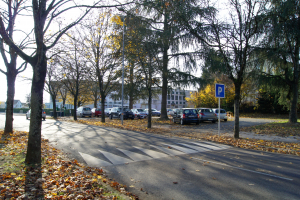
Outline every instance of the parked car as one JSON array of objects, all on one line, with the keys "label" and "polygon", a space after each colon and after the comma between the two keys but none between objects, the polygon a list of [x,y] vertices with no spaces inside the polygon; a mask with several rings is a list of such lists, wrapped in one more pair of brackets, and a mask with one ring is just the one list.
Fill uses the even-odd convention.
[{"label": "parked car", "polygon": [[[160,112],[155,109],[151,109],[152,113],[151,111],[152,115],[152,116],[156,116],[160,117],[161,113],[162,112]],[[149,109],[145,109],[145,113],[146,111],[149,115]]]},{"label": "parked car", "polygon": [[[110,116],[109,114],[110,119],[117,118],[121,119],[122,109],[121,107],[113,107],[110,112]],[[124,119],[134,119],[134,115],[132,111],[128,108],[123,108],[124,113],[123,118]]]},{"label": "parked car", "polygon": [[[227,119],[227,114],[226,110],[222,109],[220,109],[220,120],[224,120],[226,123]],[[219,119],[219,109],[212,109],[215,114],[217,115],[217,119]]]},{"label": "parked car", "polygon": [[112,108],[105,108],[104,112],[105,114],[105,116],[109,116],[111,109]]},{"label": "parked car", "polygon": [[176,114],[174,114],[173,118],[173,122],[176,123],[180,123],[182,125],[190,123],[197,123],[195,124],[199,125],[199,115],[196,109],[192,108],[181,108],[183,109],[178,109]]},{"label": "parked car", "polygon": [[90,108],[88,107],[82,107],[84,106],[77,108],[76,113],[77,116],[82,117],[89,116],[87,117],[92,117],[92,112]]},{"label": "parked car", "polygon": [[173,116],[174,114],[174,110],[169,108],[167,110],[167,115],[169,115]]},{"label": "parked car", "polygon": [[102,113],[100,108],[94,108],[90,111],[92,112],[92,116],[96,116],[97,117],[101,116]]},{"label": "parked car", "polygon": [[198,110],[200,118],[200,122],[207,121],[212,121],[210,122],[215,123],[217,120],[218,119],[216,114],[215,114],[211,108],[199,108],[196,110]]},{"label": "parked car", "polygon": [[[26,113],[26,119],[29,119],[31,115],[31,109],[27,111],[29,112]],[[45,120],[46,118],[46,111],[45,113],[44,109],[42,109],[42,119]]]},{"label": "parked car", "polygon": [[180,109],[173,109],[174,115],[178,113],[176,112]]},{"label": "parked car", "polygon": [[148,115],[146,111],[145,113],[145,110],[140,108],[136,109],[131,109],[131,110],[133,113],[135,117],[135,118],[142,119],[147,118]]}]

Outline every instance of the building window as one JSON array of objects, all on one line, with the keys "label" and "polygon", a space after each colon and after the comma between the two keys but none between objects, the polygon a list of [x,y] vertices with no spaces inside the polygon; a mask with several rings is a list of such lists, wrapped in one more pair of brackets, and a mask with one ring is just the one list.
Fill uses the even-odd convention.
[{"label": "building window", "polygon": [[170,101],[168,101],[168,104],[170,104]]},{"label": "building window", "polygon": [[177,104],[178,104],[177,100],[176,103]]},{"label": "building window", "polygon": [[185,104],[185,102],[182,103]]},{"label": "building window", "polygon": [[170,95],[168,95],[167,98],[167,100],[170,100]]},{"label": "building window", "polygon": [[171,96],[171,100],[174,100],[174,96]]},{"label": "building window", "polygon": [[182,104],[182,102],[179,103]]},{"label": "building window", "polygon": [[175,96],[175,100],[178,100],[178,96]]},{"label": "building window", "polygon": [[175,93],[178,94],[178,92]]}]

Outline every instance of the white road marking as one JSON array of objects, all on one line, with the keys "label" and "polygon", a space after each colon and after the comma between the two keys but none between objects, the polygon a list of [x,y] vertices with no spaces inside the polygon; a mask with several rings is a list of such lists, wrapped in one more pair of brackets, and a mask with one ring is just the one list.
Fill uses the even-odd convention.
[{"label": "white road marking", "polygon": [[[201,145],[202,143],[210,145],[216,146],[227,149],[227,148],[231,148],[230,147],[229,145],[220,144],[206,141],[202,141],[201,140]],[[200,144],[200,143],[194,143],[196,144]]]},{"label": "white road marking", "polygon": [[148,149],[146,149],[134,146],[136,148],[142,151],[147,154],[153,158],[157,158],[168,157],[169,155],[155,151]]},{"label": "white road marking", "polygon": [[[149,145],[163,152],[160,152],[152,150],[134,146],[134,148],[138,149],[148,155],[148,156],[130,151],[122,149],[116,148],[121,152],[130,158],[130,159],[105,151],[99,150],[110,162],[108,162],[87,154],[79,152],[79,153],[83,158],[88,165],[94,167],[101,167],[129,163],[141,161],[154,159],[172,156],[187,154],[216,150],[222,149],[215,146],[211,146],[206,144],[195,143],[190,144],[178,143],[180,145],[188,147],[186,148],[177,145],[163,144],[169,147],[165,147]],[[193,146],[192,144],[197,144]]]},{"label": "white road marking", "polygon": [[117,148],[119,150],[129,157],[135,161],[151,160],[152,158],[138,153],[132,152],[130,151]]},{"label": "white road marking", "polygon": [[104,161],[88,154],[83,153],[79,152],[79,153],[88,165],[88,166],[93,167],[103,167],[112,165],[112,164],[106,161]]},{"label": "white road marking", "polygon": [[119,156],[116,155],[109,152],[108,152],[101,150],[97,150],[99,151],[109,160],[115,165],[119,164],[123,164],[133,162],[132,160]]},{"label": "white road marking", "polygon": [[270,174],[257,171],[250,170],[242,168],[229,165],[228,165],[224,163],[220,163],[212,161],[210,161],[202,159],[192,157],[192,159],[198,160],[211,163],[220,165],[232,168],[238,169],[249,172],[260,174],[267,176],[278,178],[286,180],[293,181],[293,179],[283,177]]},{"label": "white road marking", "polygon": [[166,153],[167,154],[172,155],[170,156],[181,155],[186,154],[180,151],[175,150],[167,148],[164,148],[159,146],[149,145],[160,150]]},{"label": "white road marking", "polygon": [[187,154],[195,153],[199,152],[188,148],[179,147],[181,146],[172,145],[164,144],[178,150],[183,152]]},{"label": "white road marking", "polygon": [[[202,144],[204,143],[189,142],[191,143],[199,146],[205,147],[210,149],[215,150],[225,149],[225,147],[220,147],[222,146],[218,147],[213,145]],[[227,148],[229,148],[228,146]]]},{"label": "white road marking", "polygon": [[197,150],[199,152],[201,152],[210,151],[211,149],[201,147],[193,145],[184,144],[182,143],[178,143],[178,144],[189,147],[189,148]]}]

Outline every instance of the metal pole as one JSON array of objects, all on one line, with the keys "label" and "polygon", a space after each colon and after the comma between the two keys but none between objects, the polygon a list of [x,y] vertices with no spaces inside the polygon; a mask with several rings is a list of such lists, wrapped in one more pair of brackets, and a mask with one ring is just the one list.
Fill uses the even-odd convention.
[{"label": "metal pole", "polygon": [[123,49],[122,64],[122,102],[121,109],[122,107],[121,116],[121,123],[123,126],[123,119],[124,113],[123,108],[123,104],[124,96],[123,98],[124,92],[124,35],[125,21],[125,17],[123,17]]},{"label": "metal pole", "polygon": [[218,98],[218,103],[219,107],[218,112],[219,112],[218,119],[219,117],[218,122],[218,134],[220,138],[220,98]]}]

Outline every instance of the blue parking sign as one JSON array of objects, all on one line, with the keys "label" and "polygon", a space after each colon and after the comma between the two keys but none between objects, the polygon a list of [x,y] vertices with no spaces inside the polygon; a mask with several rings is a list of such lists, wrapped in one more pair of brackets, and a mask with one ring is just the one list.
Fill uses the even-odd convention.
[{"label": "blue parking sign", "polygon": [[216,83],[215,86],[215,97],[220,98],[225,98],[225,85],[224,84],[220,84]]}]

